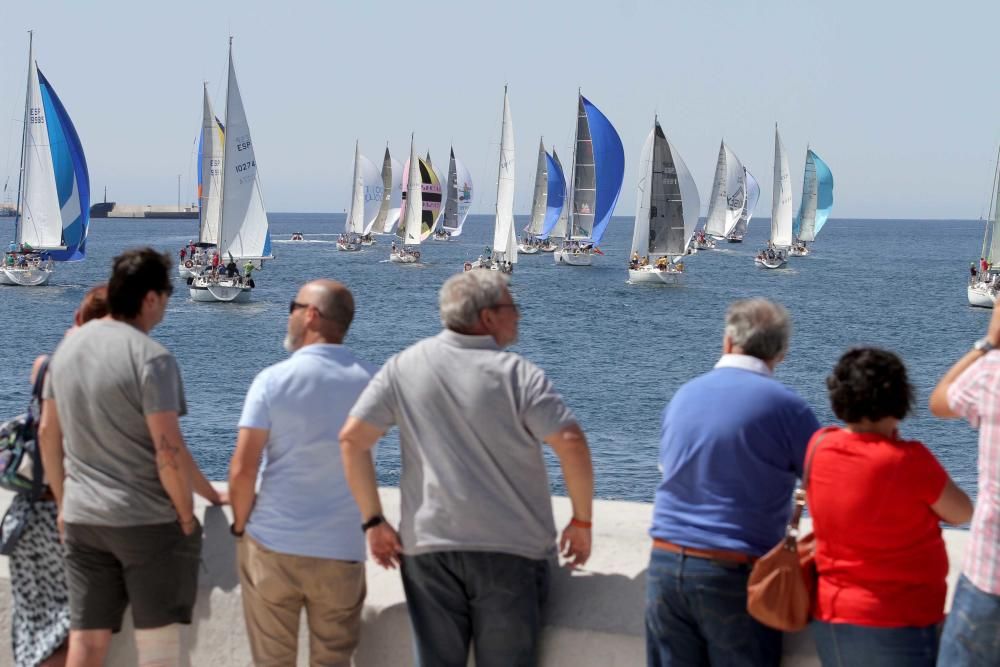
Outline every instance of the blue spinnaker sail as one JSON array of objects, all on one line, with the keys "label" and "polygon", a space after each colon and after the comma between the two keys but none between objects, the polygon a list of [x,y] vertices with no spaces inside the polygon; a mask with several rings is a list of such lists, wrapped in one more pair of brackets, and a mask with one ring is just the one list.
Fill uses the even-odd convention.
[{"label": "blue spinnaker sail", "polygon": [[833,190],[834,184],[832,174],[827,164],[816,154],[810,150],[811,155],[815,163],[817,184],[817,199],[814,236],[818,234],[828,218],[833,204]]},{"label": "blue spinnaker sail", "polygon": [[54,261],[82,261],[86,254],[86,243],[89,225],[90,191],[89,175],[83,148],[70,118],[51,85],[39,69],[38,75],[45,113],[54,172],[63,225],[62,240],[67,249],[48,252]]},{"label": "blue spinnaker sail", "polygon": [[564,174],[558,163],[546,151],[547,171],[548,176],[547,181],[548,190],[546,214],[541,232],[537,238],[547,239],[562,213],[565,203],[566,187]]},{"label": "blue spinnaker sail", "polygon": [[611,218],[622,187],[625,166],[623,145],[618,134],[606,116],[586,98],[582,98],[592,140],[596,175],[596,200],[594,222],[591,238],[595,246],[598,245]]}]

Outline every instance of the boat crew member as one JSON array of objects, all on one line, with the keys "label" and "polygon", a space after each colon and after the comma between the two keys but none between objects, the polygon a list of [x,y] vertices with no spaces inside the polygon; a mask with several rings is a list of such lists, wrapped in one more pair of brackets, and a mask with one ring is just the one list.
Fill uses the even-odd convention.
[{"label": "boat crew member", "polygon": [[185,259],[187,255],[187,249],[184,247],[182,247],[179,252],[179,256],[182,263]]},{"label": "boat crew member", "polygon": [[977,276],[977,272],[976,267],[974,262],[970,264],[970,272],[971,276],[973,279]]},{"label": "boat crew member", "polygon": [[226,266],[226,274],[228,278],[233,278],[239,275],[238,267],[235,261],[231,257]]},{"label": "boat crew member", "polygon": [[247,280],[249,280],[255,267],[251,261],[248,259],[244,265],[244,275]]}]

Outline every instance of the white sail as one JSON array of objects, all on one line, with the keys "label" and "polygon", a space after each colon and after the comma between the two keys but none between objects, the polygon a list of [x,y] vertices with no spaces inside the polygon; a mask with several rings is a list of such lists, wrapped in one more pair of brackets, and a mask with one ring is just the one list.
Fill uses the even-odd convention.
[{"label": "white sail", "polygon": [[[508,261],[516,261],[512,258],[516,253],[516,238],[513,215],[515,182],[514,145],[512,124],[507,91],[505,86],[498,178],[495,225],[493,245],[494,249],[506,252]],[[513,254],[509,253],[513,239]]]},{"label": "white sail", "polygon": [[817,172],[812,152],[807,150],[806,158],[803,176],[803,198],[800,203],[798,240],[805,242],[815,242],[815,226],[818,198],[818,189]]},{"label": "white sail", "polygon": [[739,221],[745,202],[745,190],[742,186],[743,176],[743,166],[724,142],[720,146],[719,154],[704,233],[721,238],[729,234]]},{"label": "white sail", "polygon": [[345,232],[352,233],[360,235],[364,233],[365,222],[364,209],[365,190],[364,183],[361,171],[361,157],[359,149],[359,142],[356,141],[352,187],[351,208],[345,220]]},{"label": "white sail", "polygon": [[655,131],[655,127],[650,132],[641,151],[639,165],[639,177],[637,185],[637,195],[635,219],[631,252],[637,252],[642,256],[647,255],[649,246],[650,214],[652,165],[652,159]]},{"label": "white sail", "polygon": [[400,223],[400,230],[404,245],[419,245],[421,241],[422,211],[422,195],[421,190],[422,186],[419,163],[415,151],[413,139],[411,135],[411,146],[407,184],[407,196]]},{"label": "white sail", "polygon": [[458,228],[450,232],[452,238],[460,236],[462,232],[464,224],[470,212],[474,190],[471,176],[468,170],[460,160],[455,158],[458,190]]},{"label": "white sail", "polygon": [[33,49],[29,45],[29,63],[23,134],[21,190],[19,194],[20,212],[16,229],[15,242],[27,244],[37,250],[61,248],[63,223],[60,207],[48,131],[47,120],[40,87],[37,66],[33,57]]},{"label": "white sail", "polygon": [[786,248],[792,245],[793,214],[792,209],[792,197],[790,175],[786,154],[776,125],[775,132],[775,147],[770,239],[771,243],[780,248]]},{"label": "white sail", "polygon": [[203,94],[203,119],[201,143],[201,178],[199,194],[199,213],[200,217],[199,234],[199,242],[209,244],[218,244],[221,202],[224,146],[224,135],[214,114],[205,83]]},{"label": "white sail", "polygon": [[403,169],[402,164],[393,158],[391,158],[392,178],[392,187],[388,217],[385,228],[387,232],[392,232],[397,224],[401,215],[402,205],[402,191]]},{"label": "white sail", "polygon": [[[699,222],[700,198],[695,181],[686,164],[672,143],[667,141],[676,171],[683,212],[683,218],[684,238],[690,241]],[[682,255],[686,250],[686,244],[681,253]]]},{"label": "white sail", "polygon": [[246,116],[237,81],[230,44],[225,133],[225,151],[223,161],[223,174],[222,213],[219,244],[220,253],[223,258],[230,254],[237,259],[271,259],[267,216],[262,198],[254,149]]},{"label": "white sail", "polygon": [[543,140],[540,139],[539,150],[536,170],[530,222],[526,229],[527,233],[535,237],[541,234],[547,211],[548,189],[548,182],[547,155],[545,151]]}]

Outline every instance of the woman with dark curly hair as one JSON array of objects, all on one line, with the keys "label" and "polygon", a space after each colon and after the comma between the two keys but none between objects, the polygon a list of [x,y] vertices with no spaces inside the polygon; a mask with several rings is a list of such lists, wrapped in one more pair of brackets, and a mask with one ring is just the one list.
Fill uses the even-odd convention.
[{"label": "woman with dark curly hair", "polygon": [[948,561],[939,521],[962,524],[972,517],[972,504],[924,444],[900,438],[897,425],[911,410],[914,395],[903,362],[894,352],[863,347],[849,350],[841,358],[826,381],[833,410],[846,426],[824,428],[814,435],[809,445],[805,475],[809,509],[813,518],[819,579],[812,629],[823,666],[934,666],[937,653],[939,626],[944,617]]}]

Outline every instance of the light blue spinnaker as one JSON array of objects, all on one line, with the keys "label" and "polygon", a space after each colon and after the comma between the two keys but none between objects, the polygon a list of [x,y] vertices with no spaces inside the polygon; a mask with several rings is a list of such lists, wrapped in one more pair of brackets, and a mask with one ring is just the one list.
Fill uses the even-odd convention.
[{"label": "light blue spinnaker", "polygon": [[622,187],[625,167],[623,145],[617,132],[606,116],[586,98],[581,95],[581,100],[587,117],[593,148],[593,156],[596,175],[596,201],[594,211],[593,227],[590,237],[595,246],[599,245],[606,228],[610,221]]},{"label": "light blue spinnaker", "polygon": [[834,185],[831,171],[824,161],[810,149],[807,153],[803,183],[803,194],[798,215],[795,220],[793,233],[801,242],[813,242],[829,217],[833,202],[833,189]]},{"label": "light blue spinnaker", "polygon": [[47,129],[60,211],[63,226],[62,239],[65,250],[53,250],[48,253],[54,261],[79,261],[84,259],[86,254],[86,243],[89,226],[90,192],[89,175],[83,148],[70,118],[51,85],[39,69],[38,76],[47,125]]},{"label": "light blue spinnaker", "polygon": [[564,209],[566,189],[565,179],[560,164],[554,160],[550,154],[546,152],[546,157],[548,172],[548,192],[546,213],[542,230],[538,238],[547,239],[558,221]]}]

